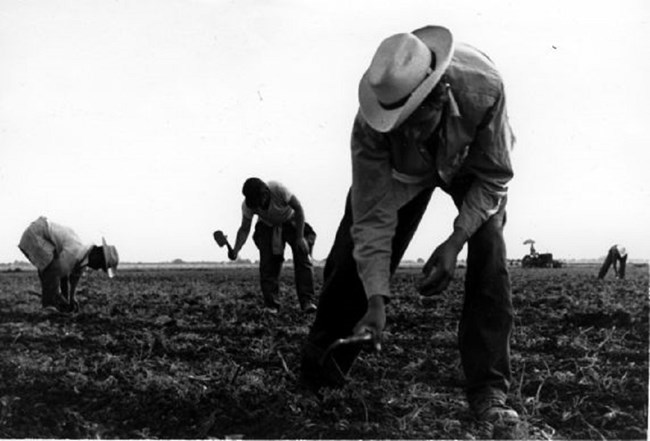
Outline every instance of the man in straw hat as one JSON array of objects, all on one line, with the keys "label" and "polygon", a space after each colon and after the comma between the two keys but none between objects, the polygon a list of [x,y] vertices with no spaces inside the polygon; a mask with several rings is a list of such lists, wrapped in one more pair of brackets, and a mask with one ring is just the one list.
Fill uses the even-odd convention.
[{"label": "man in straw hat", "polygon": [[619,244],[615,244],[609,249],[604,261],[599,271],[598,278],[603,279],[612,265],[616,279],[622,279],[625,277],[625,273],[627,257],[627,252],[625,247]]},{"label": "man in straw hat", "polygon": [[260,261],[259,265],[260,283],[265,306],[269,311],[276,312],[280,306],[278,301],[279,289],[279,278],[284,258],[285,243],[289,243],[292,250],[297,297],[302,311],[309,314],[316,310],[316,306],[313,302],[314,293],[313,268],[310,256],[317,236],[310,224],[306,222],[303,207],[297,197],[282,184],[276,181],[264,181],[256,177],[250,177],[244,183],[242,191],[245,198],[242,204],[242,220],[236,236],[236,241],[228,255],[231,260],[236,260],[239,252],[248,239],[254,215],[258,216],[253,239],[259,251]]},{"label": "man in straw hat", "polygon": [[104,270],[110,278],[114,277],[119,259],[115,246],[107,245],[103,237],[101,246],[83,244],[75,232],[71,229],[51,221],[42,215],[29,225],[22,235],[19,245],[20,249],[30,262],[37,267],[42,289],[42,306],[46,308],[53,307],[62,312],[73,312],[78,310],[78,305],[75,299],[75,293],[77,285],[85,267]]},{"label": "man in straw hat", "polygon": [[386,322],[385,309],[391,298],[389,280],[415,232],[435,188],[439,187],[451,197],[459,211],[449,237],[434,249],[423,269],[423,275],[417,287],[422,296],[440,295],[452,280],[458,255],[467,242],[468,250],[464,305],[459,326],[459,345],[469,405],[479,420],[518,419],[518,414],[505,403],[511,379],[510,342],[513,320],[510,283],[503,235],[507,186],[513,175],[509,153],[514,140],[507,116],[502,78],[489,57],[471,46],[454,43],[451,32],[441,26],[428,26],[412,32],[390,36],[381,43],[359,85],[360,108],[352,129],[352,184],[341,223],[324,269],[324,280],[316,317],[303,350],[301,379],[311,389],[340,386],[360,350],[359,346],[341,346],[331,351],[325,350],[334,342],[351,334],[371,333],[377,348]]}]

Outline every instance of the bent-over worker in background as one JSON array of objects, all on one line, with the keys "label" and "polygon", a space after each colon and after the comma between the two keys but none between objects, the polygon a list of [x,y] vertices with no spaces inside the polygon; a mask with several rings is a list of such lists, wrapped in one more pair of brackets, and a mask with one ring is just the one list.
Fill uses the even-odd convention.
[{"label": "bent-over worker in background", "polygon": [[78,310],[78,304],[75,299],[76,288],[85,268],[100,269],[104,270],[111,279],[114,275],[119,261],[118,253],[115,246],[107,245],[103,237],[101,246],[82,243],[77,234],[70,228],[51,221],[42,215],[29,225],[22,235],[20,242],[18,246],[30,262],[37,268],[42,290],[42,308],[54,307],[63,312],[73,312]]},{"label": "bent-over worker in background", "polygon": [[612,265],[616,279],[622,279],[625,277],[626,263],[628,255],[627,254],[626,248],[618,244],[615,244],[609,249],[604,261],[599,271],[598,278],[603,279],[606,275],[610,267]]},{"label": "bent-over worker in background", "polygon": [[279,289],[279,278],[284,258],[285,242],[292,248],[296,290],[301,309],[307,313],[313,313],[316,309],[314,302],[314,291],[313,268],[310,256],[316,239],[316,234],[311,226],[306,222],[304,210],[298,198],[283,185],[275,181],[265,182],[258,178],[252,177],[245,181],[242,190],[245,199],[242,204],[242,217],[241,224],[237,232],[235,243],[229,255],[230,260],[236,260],[239,252],[246,242],[249,235],[254,215],[258,216],[253,239],[259,251],[260,260],[259,265],[260,283],[265,305],[272,311],[277,311],[280,305],[278,301]]}]

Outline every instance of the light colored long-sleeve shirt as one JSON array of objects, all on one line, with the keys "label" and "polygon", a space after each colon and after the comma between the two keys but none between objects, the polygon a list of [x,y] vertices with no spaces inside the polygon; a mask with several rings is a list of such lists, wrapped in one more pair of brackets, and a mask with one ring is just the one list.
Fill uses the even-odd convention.
[{"label": "light colored long-sleeve shirt", "polygon": [[19,248],[36,268],[42,272],[55,258],[59,260],[61,271],[60,277],[64,277],[79,269],[87,264],[87,258],[92,245],[83,243],[75,232],[70,228],[51,221],[43,215],[29,225],[24,232],[19,243]]},{"label": "light colored long-sleeve shirt", "polygon": [[389,284],[392,241],[397,223],[397,211],[425,188],[436,186],[451,186],[456,179],[465,177],[473,179],[453,224],[454,229],[461,229],[468,238],[488,219],[498,211],[506,196],[508,183],[513,175],[510,159],[510,152],[514,139],[507,116],[502,78],[489,58],[471,46],[458,44],[451,62],[442,80],[448,84],[444,99],[443,117],[435,136],[418,140],[407,138],[398,128],[388,133],[377,132],[368,125],[359,113],[355,119],[351,139],[352,173],[351,201],[353,216],[351,232],[354,243],[354,255],[361,280],[368,296],[379,295],[390,296]]}]

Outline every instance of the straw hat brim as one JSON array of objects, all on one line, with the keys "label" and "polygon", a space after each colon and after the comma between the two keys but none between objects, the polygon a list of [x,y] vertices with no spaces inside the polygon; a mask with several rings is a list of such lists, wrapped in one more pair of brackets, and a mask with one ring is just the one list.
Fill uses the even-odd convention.
[{"label": "straw hat brim", "polygon": [[119,259],[116,248],[107,244],[104,237],[102,237],[102,247],[105,261],[106,265],[106,271],[109,278],[114,278]]},{"label": "straw hat brim", "polygon": [[379,102],[368,81],[368,71],[363,75],[359,87],[359,98],[361,114],[371,127],[380,132],[388,132],[397,127],[418,107],[434,88],[450,64],[453,53],[453,38],[451,32],[446,28],[439,26],[427,26],[411,32],[426,44],[426,46],[436,55],[436,65],[433,71],[412,93],[403,106],[392,110],[385,109]]}]

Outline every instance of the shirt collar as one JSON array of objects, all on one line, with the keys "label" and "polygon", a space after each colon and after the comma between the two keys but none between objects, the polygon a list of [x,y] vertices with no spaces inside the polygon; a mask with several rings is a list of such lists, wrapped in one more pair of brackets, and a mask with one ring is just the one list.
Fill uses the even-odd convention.
[{"label": "shirt collar", "polygon": [[92,248],[92,246],[90,246],[85,252],[82,258],[78,261],[76,266],[79,268],[83,268],[87,266],[88,266],[89,260],[89,255]]}]

